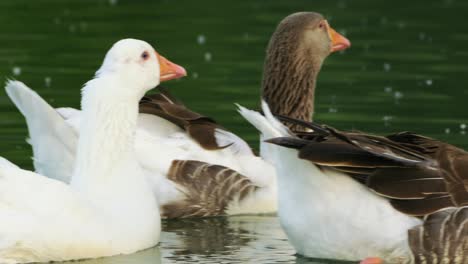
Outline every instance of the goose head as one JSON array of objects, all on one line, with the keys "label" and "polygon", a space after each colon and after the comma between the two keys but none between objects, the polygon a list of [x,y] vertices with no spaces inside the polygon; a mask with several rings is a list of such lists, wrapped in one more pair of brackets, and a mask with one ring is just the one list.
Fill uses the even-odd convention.
[{"label": "goose head", "polygon": [[134,87],[138,87],[143,93],[157,86],[162,82],[186,76],[186,72],[184,68],[168,60],[159,54],[151,45],[144,41],[135,39],[124,39],[115,43],[107,53],[101,67],[96,74],[97,77],[108,76],[113,76],[119,79],[122,84],[130,83]]},{"label": "goose head", "polygon": [[332,53],[350,47],[350,41],[335,31],[321,14],[313,12],[299,12],[288,16],[280,22],[272,36],[267,48],[262,85],[262,96],[269,106],[274,114],[281,114],[306,121],[310,121],[313,111],[313,100],[317,76],[325,59]]}]

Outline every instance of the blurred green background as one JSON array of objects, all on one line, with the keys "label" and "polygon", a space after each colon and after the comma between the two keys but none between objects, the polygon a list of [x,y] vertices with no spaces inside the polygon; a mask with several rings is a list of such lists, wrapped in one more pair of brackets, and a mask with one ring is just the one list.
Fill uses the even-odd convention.
[{"label": "blurred green background", "polygon": [[[288,14],[299,11],[316,11],[325,15],[333,28],[347,36],[352,42],[351,49],[330,56],[322,69],[317,86],[315,120],[344,129],[354,129],[381,134],[409,130],[444,140],[463,147],[468,146],[465,133],[468,116],[464,110],[468,89],[468,31],[464,22],[468,9],[468,2],[460,0],[416,1],[353,0],[245,1],[182,0],[178,1],[122,0],[0,0],[0,77],[4,81],[9,78],[21,80],[34,89],[54,106],[66,106],[79,107],[80,88],[96,71],[109,47],[118,39],[131,37],[149,41],[163,55],[186,68],[189,76],[179,81],[172,81],[166,85],[191,108],[211,117],[248,140],[253,146],[257,146],[257,134],[235,111],[234,102],[250,107],[258,108],[261,74],[266,45],[278,22]],[[30,149],[24,140],[28,136],[24,120],[0,88],[0,155],[24,167],[31,168]]]}]

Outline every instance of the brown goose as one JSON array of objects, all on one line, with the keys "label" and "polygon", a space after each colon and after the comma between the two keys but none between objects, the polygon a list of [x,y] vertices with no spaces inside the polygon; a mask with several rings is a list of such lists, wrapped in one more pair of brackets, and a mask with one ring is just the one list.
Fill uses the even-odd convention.
[{"label": "brown goose", "polygon": [[[263,119],[251,111],[240,109],[244,116],[271,138],[266,141],[282,147],[272,148],[278,164],[279,214],[283,225],[291,241],[299,253],[307,256],[358,260],[367,256],[377,256],[391,263],[449,263],[466,264],[468,260],[468,177],[463,172],[468,160],[468,153],[451,145],[429,138],[406,132],[383,137],[353,132],[343,132],[329,127],[281,116],[280,120],[300,128],[292,134],[270,114]],[[347,219],[346,224],[331,224],[332,219]],[[368,259],[362,263],[379,263],[374,259]],[[298,220],[299,217],[310,217],[308,221]],[[300,203],[297,199],[306,200]]]},{"label": "brown goose", "polygon": [[[191,111],[164,90],[158,95],[148,96],[141,101],[135,148],[138,160],[146,171],[164,217],[182,217],[275,212],[277,208],[275,169],[266,161],[254,155],[245,141],[223,128],[211,119]],[[305,84],[304,90],[314,90],[315,81],[310,82],[310,78],[316,78],[324,59],[332,52],[347,48],[350,44],[348,40],[334,31],[320,14],[301,12],[287,17],[278,26],[268,46],[263,85],[263,91],[280,110],[288,106],[287,101],[280,100],[278,92],[294,90]],[[76,141],[81,121],[81,112],[74,109],[54,109],[31,90],[11,98],[26,118],[34,154],[34,164],[37,171],[50,177],[61,176],[60,180],[68,182],[74,165]],[[311,114],[312,105],[305,104],[296,109],[303,115]],[[289,108],[285,112],[291,113]]]}]

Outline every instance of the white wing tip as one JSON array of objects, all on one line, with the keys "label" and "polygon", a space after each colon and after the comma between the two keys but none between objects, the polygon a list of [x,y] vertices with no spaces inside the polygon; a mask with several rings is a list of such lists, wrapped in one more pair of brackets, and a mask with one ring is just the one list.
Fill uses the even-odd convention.
[{"label": "white wing tip", "polygon": [[11,79],[8,79],[5,84],[5,89],[8,95],[11,97],[11,94],[16,90],[30,90],[23,82]]}]

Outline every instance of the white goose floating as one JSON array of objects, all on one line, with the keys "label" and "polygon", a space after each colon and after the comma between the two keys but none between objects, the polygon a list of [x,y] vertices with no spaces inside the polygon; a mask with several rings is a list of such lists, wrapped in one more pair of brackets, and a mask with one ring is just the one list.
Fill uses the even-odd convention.
[{"label": "white goose floating", "polygon": [[[163,81],[180,77],[186,75],[183,68],[168,61],[156,53],[149,43],[140,40],[126,39],[118,42],[109,50],[100,69],[96,73],[95,78],[86,83],[82,91],[82,114],[85,121],[80,129],[80,137],[77,143],[76,166],[69,185],[60,181],[41,176],[31,171],[23,170],[3,159],[0,163],[0,263],[21,263],[57,261],[99,257],[131,253],[154,246],[159,242],[161,228],[158,204],[135,155],[134,142],[138,110],[138,102],[146,92]],[[21,82],[9,81],[6,88],[9,94],[18,92],[19,87],[28,90]]]},{"label": "white goose floating", "polygon": [[266,103],[262,103],[265,117],[256,112],[240,107],[240,113],[259,130],[271,145],[269,149],[278,174],[279,215],[281,224],[291,243],[299,254],[309,257],[356,261],[365,259],[364,264],[391,263],[466,264],[468,260],[468,179],[464,170],[468,163],[468,153],[451,145],[407,132],[381,137],[355,132],[348,133],[287,117],[280,118],[300,129],[298,133],[292,133],[272,115]]},{"label": "white goose floating", "polygon": [[[170,218],[179,217],[208,216],[227,214],[271,213],[277,211],[276,178],[275,170],[268,162],[268,151],[260,151],[263,159],[255,155],[244,140],[226,130],[211,119],[191,111],[163,89],[160,94],[145,97],[140,103],[140,112],[137,125],[135,144],[137,159],[147,174],[161,208],[162,216]],[[280,113],[288,113],[295,117],[309,115],[313,108],[313,101],[307,100],[293,110],[290,106],[290,101],[313,96],[315,81],[323,62],[330,53],[350,47],[349,41],[332,29],[322,15],[309,12],[301,12],[286,17],[278,26],[270,41],[266,57],[262,93]],[[68,108],[54,109],[35,93],[29,89],[19,86],[15,93],[9,93],[10,97],[26,119],[34,155],[34,165],[37,172],[68,183],[72,174],[77,140],[83,118],[82,114],[79,110]],[[109,101],[114,95],[108,93]]]}]

